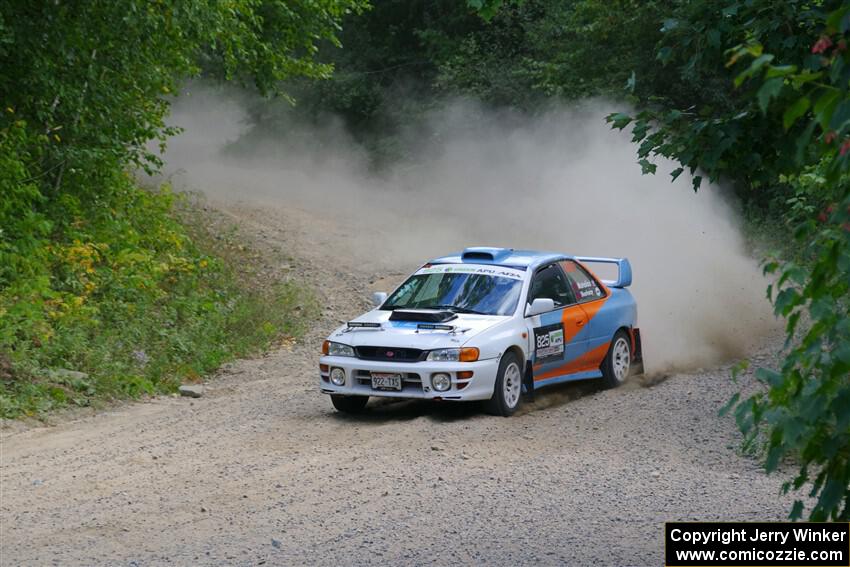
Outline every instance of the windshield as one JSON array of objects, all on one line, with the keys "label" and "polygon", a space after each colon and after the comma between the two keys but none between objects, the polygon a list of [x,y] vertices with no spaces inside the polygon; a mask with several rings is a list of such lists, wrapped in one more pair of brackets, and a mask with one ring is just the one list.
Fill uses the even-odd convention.
[{"label": "windshield", "polygon": [[445,309],[463,313],[469,313],[493,315],[511,315],[515,310],[521,292],[522,280],[515,277],[505,277],[472,273],[452,273],[451,267],[438,273],[418,273],[412,276],[391,295],[381,308],[386,310],[404,308],[429,309]]}]

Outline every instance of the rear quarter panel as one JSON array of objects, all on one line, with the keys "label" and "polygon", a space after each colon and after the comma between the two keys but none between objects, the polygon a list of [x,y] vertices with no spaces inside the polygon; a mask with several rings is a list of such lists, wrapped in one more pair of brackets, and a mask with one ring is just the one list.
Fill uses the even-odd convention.
[{"label": "rear quarter panel", "polygon": [[609,295],[603,299],[583,304],[589,319],[589,337],[588,352],[593,353],[591,357],[600,361],[604,358],[614,334],[618,329],[624,327],[628,329],[637,326],[637,307],[636,302],[630,292],[624,288],[608,288]]}]

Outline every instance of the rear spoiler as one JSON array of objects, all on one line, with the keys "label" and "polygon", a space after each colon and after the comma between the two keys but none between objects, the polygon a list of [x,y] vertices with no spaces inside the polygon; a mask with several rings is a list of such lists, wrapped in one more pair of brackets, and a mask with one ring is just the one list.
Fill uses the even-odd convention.
[{"label": "rear spoiler", "polygon": [[607,280],[601,280],[604,284],[610,287],[623,288],[630,286],[632,282],[632,272],[629,260],[625,258],[587,257],[576,257],[575,259],[582,263],[601,263],[616,264],[618,268],[618,276],[615,281]]}]

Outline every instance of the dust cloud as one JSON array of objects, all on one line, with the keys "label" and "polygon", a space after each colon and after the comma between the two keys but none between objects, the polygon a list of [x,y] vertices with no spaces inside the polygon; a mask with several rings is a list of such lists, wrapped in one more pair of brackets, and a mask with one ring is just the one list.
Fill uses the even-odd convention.
[{"label": "dust cloud", "polygon": [[430,112],[420,124],[397,135],[413,157],[374,172],[365,149],[353,141],[339,121],[329,116],[318,125],[290,124],[278,131],[251,132],[246,109],[254,101],[242,94],[193,86],[174,104],[171,122],[186,131],[169,142],[164,173],[177,187],[203,191],[213,201],[261,207],[299,208],[350,229],[340,245],[341,253],[411,270],[428,258],[476,245],[553,250],[575,255],[622,256],[630,258],[648,371],[659,372],[703,367],[743,356],[777,327],[764,296],[766,283],[755,260],[748,256],[733,207],[721,188],[705,184],[696,195],[686,173],[670,184],[672,164],[659,159],[656,176],[642,176],[628,134],[610,130],[603,117],[618,106],[596,101],[531,117],[514,113],[492,111],[470,101],[454,101]]}]

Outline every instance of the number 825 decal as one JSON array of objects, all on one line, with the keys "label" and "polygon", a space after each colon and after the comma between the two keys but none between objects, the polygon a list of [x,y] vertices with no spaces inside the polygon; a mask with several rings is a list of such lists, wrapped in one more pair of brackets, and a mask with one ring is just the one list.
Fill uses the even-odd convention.
[{"label": "number 825 decal", "polygon": [[534,329],[535,341],[535,361],[539,363],[563,358],[564,346],[563,323],[545,326]]}]

